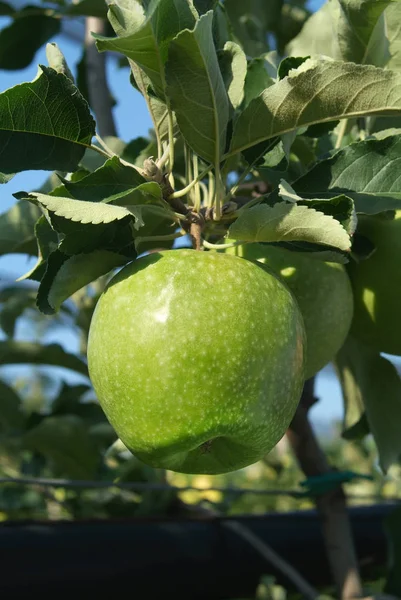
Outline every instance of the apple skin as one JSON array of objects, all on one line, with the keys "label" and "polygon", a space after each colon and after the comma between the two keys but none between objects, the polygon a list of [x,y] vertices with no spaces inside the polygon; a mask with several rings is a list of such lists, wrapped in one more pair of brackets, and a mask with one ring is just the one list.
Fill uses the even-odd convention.
[{"label": "apple skin", "polygon": [[213,252],[180,249],[158,252],[139,258],[122,269],[110,282],[97,303],[90,326],[88,345],[88,363],[90,376],[101,406],[120,439],[140,460],[151,466],[180,472],[216,474],[237,470],[258,461],[276,445],[290,424],[301,396],[304,380],[304,359],[305,331],[302,317],[293,296],[277,277],[244,259]]},{"label": "apple skin", "polygon": [[351,332],[354,337],[377,351],[395,355],[401,355],[401,319],[400,315],[401,297],[401,211],[397,211],[393,220],[370,216],[359,215],[357,231],[371,240],[376,245],[376,250],[369,258],[358,263],[354,261],[349,263],[348,270],[354,294],[355,313],[351,328]]},{"label": "apple skin", "polygon": [[299,252],[293,252],[276,246],[253,243],[233,247],[225,251],[249,260],[257,261],[278,275],[288,286],[293,293],[299,305],[304,321],[307,340],[305,375],[306,379],[312,377],[331,361],[343,344],[350,328],[353,314],[353,298],[351,284],[344,266],[340,264],[327,262],[311,258]]}]

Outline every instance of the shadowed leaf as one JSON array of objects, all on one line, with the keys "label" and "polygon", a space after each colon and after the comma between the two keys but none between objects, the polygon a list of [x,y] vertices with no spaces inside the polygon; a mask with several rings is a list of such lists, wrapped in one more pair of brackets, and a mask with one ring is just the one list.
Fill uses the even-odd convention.
[{"label": "shadowed leaf", "polygon": [[18,85],[0,94],[0,173],[11,174],[26,170],[58,170],[68,172],[75,170],[95,132],[95,125],[86,102],[77,89],[65,75],[45,66],[40,66],[37,77],[31,82]]}]

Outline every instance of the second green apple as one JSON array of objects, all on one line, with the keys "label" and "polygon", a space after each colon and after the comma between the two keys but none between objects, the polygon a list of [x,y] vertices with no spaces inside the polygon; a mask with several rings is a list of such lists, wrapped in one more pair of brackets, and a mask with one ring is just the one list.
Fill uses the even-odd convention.
[{"label": "second green apple", "polygon": [[350,328],[353,315],[353,295],[349,278],[343,265],[311,258],[300,252],[294,252],[267,244],[251,243],[230,248],[224,251],[253,261],[257,261],[278,275],[288,286],[293,293],[297,301],[304,319],[307,341],[306,378],[310,378],[330,362],[343,344]]}]

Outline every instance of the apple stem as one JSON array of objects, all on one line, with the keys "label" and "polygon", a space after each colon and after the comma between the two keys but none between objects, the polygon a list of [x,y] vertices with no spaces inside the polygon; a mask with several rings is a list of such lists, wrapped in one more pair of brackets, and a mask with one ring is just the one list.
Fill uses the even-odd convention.
[{"label": "apple stem", "polygon": [[[334,489],[316,496],[315,501],[317,510],[321,519],[323,536],[329,561],[335,584],[338,590],[338,599],[345,600],[362,597],[362,586],[349,518],[347,513],[346,498],[341,485]],[[329,465],[326,456],[319,444],[308,418],[308,410],[315,403],[314,390],[314,378],[306,380],[300,403],[289,429],[287,432],[287,436],[301,468],[307,477],[323,476],[335,470]]]},{"label": "apple stem", "polygon": [[202,215],[198,213],[192,212],[189,216],[188,220],[190,224],[189,227],[189,233],[191,238],[192,244],[194,249],[199,251],[202,250],[202,236],[201,236],[205,220]]}]

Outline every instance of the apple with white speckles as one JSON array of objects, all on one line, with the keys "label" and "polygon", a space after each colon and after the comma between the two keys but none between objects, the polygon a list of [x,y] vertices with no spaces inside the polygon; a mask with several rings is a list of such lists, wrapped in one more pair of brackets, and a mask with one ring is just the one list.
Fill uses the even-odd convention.
[{"label": "apple with white speckles", "polygon": [[302,316],[290,291],[276,276],[243,259],[213,252],[179,249],[150,254],[127,265],[113,278],[98,301],[91,323],[88,345],[88,367],[94,388],[106,416],[125,445],[145,464],[180,472],[216,474],[240,469],[259,460],[275,446],[288,428],[299,401],[304,381],[305,333]]},{"label": "apple with white speckles", "polygon": [[327,262],[311,258],[303,253],[290,251],[285,249],[266,244],[251,243],[233,247],[225,251],[250,260],[257,261],[266,266],[282,278],[295,295],[304,319],[307,341],[305,377],[309,378],[313,376],[332,360],[343,344],[349,332],[353,315],[354,307],[352,290],[350,281],[344,266],[340,264]]}]

